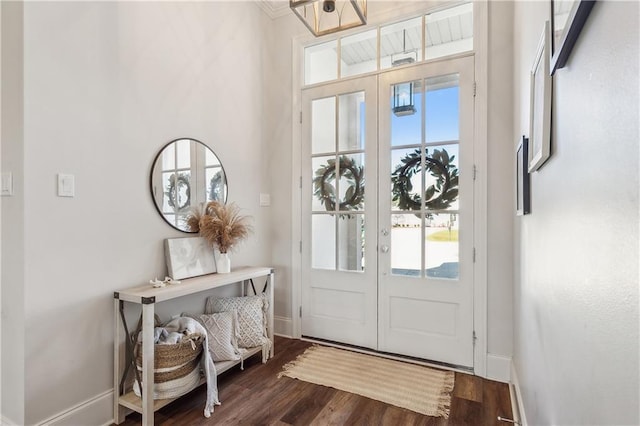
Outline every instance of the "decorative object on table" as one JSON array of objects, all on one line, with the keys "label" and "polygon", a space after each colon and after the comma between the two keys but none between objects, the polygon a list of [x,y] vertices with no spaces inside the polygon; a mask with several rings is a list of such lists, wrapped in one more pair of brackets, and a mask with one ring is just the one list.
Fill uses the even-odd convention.
[{"label": "decorative object on table", "polygon": [[[453,162],[455,158],[455,154],[450,156],[445,149],[434,149],[430,156],[429,151],[425,147],[424,154],[425,166],[430,175],[435,179],[434,183],[426,188],[424,196],[425,206],[429,209],[437,210],[449,208],[458,198],[458,186],[459,182],[458,169]],[[393,172],[391,176],[393,201],[402,210],[421,210],[423,201],[421,195],[414,192],[412,180],[413,176],[420,173],[422,169],[421,149],[417,148],[414,152],[407,154]]]},{"label": "decorative object on table", "polygon": [[542,165],[550,156],[550,136],[552,80],[549,71],[550,28],[549,21],[546,20],[537,50],[533,66],[530,75],[530,112],[529,151],[528,170],[530,173],[539,169]]},{"label": "decorative object on table", "polygon": [[517,180],[516,191],[516,214],[521,215],[530,214],[530,178],[527,166],[528,150],[528,138],[522,135],[522,138],[517,149],[516,158],[516,176]]},{"label": "decorative object on table", "polygon": [[289,0],[290,7],[307,28],[317,37],[360,26],[366,24],[367,18],[367,0]]},{"label": "decorative object on table", "polygon": [[178,230],[185,232],[197,232],[188,230],[186,222],[190,207],[211,201],[226,202],[228,190],[225,171],[219,159],[211,149],[200,141],[190,138],[179,138],[170,142],[161,149],[154,160],[150,176],[150,188],[156,209],[165,221]]},{"label": "decorative object on table", "polygon": [[168,276],[165,276],[164,282],[167,284],[172,285],[176,285],[181,284],[181,281],[177,280],[175,280],[172,278]]},{"label": "decorative object on table", "polygon": [[238,338],[237,342],[239,348],[250,348],[262,346],[263,363],[267,361],[272,343],[268,337],[267,328],[267,315],[269,303],[265,295],[252,296],[219,298],[213,297],[207,298],[205,309],[205,314],[233,311],[237,311],[238,329]]},{"label": "decorative object on table", "polygon": [[165,280],[158,280],[157,276],[155,279],[149,281],[153,286],[154,288],[158,288],[165,287],[167,284],[172,285],[180,284],[181,282],[182,281],[174,280],[169,276],[165,276]]},{"label": "decorative object on table", "polygon": [[551,0],[551,58],[550,75],[554,74],[556,70],[564,67],[578,38],[581,31],[595,3],[595,0]]},{"label": "decorative object on table", "polygon": [[172,277],[176,280],[214,273],[216,272],[216,264],[212,247],[201,237],[188,237],[184,238],[178,238],[166,239],[164,244],[165,248],[165,255],[169,277],[165,277],[165,283],[172,284],[180,283],[175,281],[169,281],[166,279]]},{"label": "decorative object on table", "polygon": [[249,217],[240,215],[240,209],[234,202],[227,205],[212,201],[204,205],[199,206],[191,210],[186,222],[190,230],[199,232],[201,237],[212,247],[217,248],[220,253],[217,265],[217,273],[230,273],[230,261],[228,254],[234,247],[248,236],[252,229],[249,223]]},{"label": "decorative object on table", "polygon": [[161,288],[166,286],[166,283],[163,281],[158,280],[156,276],[156,278],[152,280],[149,280],[149,283],[155,288]]},{"label": "decorative object on table", "polygon": [[451,395],[454,386],[455,372],[439,370],[433,368],[335,348],[315,345],[309,348],[293,362],[286,364],[278,377],[284,376],[337,389],[367,397],[429,416],[448,418],[450,413]]}]

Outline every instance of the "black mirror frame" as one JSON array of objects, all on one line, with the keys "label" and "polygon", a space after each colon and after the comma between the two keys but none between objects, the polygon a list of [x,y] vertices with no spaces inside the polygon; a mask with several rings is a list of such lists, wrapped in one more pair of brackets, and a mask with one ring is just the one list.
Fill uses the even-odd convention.
[{"label": "black mirror frame", "polygon": [[152,203],[158,213],[164,221],[174,229],[187,234],[196,234],[197,231],[182,230],[174,224],[168,221],[155,199],[153,179],[155,167],[160,157],[166,148],[172,144],[182,140],[187,140],[200,144],[210,151],[218,160],[220,164],[220,167],[224,175],[224,179],[226,187],[226,190],[224,203],[226,204],[228,197],[229,186],[226,171],[219,156],[208,145],[197,139],[189,137],[179,137],[181,138],[174,139],[162,146],[155,156],[151,165],[149,176],[149,191]]}]

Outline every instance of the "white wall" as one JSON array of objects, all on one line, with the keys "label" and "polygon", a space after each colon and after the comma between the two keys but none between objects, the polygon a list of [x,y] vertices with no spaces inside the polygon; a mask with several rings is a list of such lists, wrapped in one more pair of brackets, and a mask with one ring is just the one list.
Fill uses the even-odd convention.
[{"label": "white wall", "polygon": [[[19,341],[25,335],[24,354],[25,371],[4,368],[13,359],[3,343],[3,381],[15,371],[15,405],[4,404],[5,413],[16,423],[34,424],[112,389],[112,292],[165,274],[162,239],[185,235],[171,229],[156,212],[147,187],[152,158],[167,141],[184,136],[196,138],[211,146],[223,163],[229,180],[229,197],[254,217],[255,235],[232,256],[234,264],[270,264],[270,208],[259,208],[259,193],[269,190],[268,152],[263,138],[264,58],[265,17],[255,4],[242,2],[38,2],[24,3],[24,85],[11,86],[24,91],[24,128],[16,128],[17,136],[24,130],[24,143],[5,132],[9,111],[3,107],[3,150],[24,151],[24,160],[2,166],[18,175],[16,197],[3,199],[3,247],[11,243],[12,251],[3,250],[3,315],[14,315],[4,307],[24,308],[24,326],[13,329]],[[73,199],[56,197],[56,173],[75,174],[76,195]],[[186,309],[202,309],[202,300],[192,300],[192,305],[159,306],[163,318]],[[100,409],[90,414],[94,424],[107,422],[112,414],[100,400]],[[12,222],[11,207],[24,197],[24,230],[18,213]],[[15,266],[8,269],[9,255],[19,258]],[[6,66],[3,62],[3,77],[10,78]],[[19,36],[11,46],[21,47]],[[3,321],[5,339],[9,321]]]},{"label": "white wall", "polygon": [[[488,306],[487,317],[488,339],[488,353],[502,359],[512,356],[513,314],[512,308],[513,268],[513,222],[515,208],[514,193],[514,157],[511,150],[513,142],[513,106],[512,102],[513,84],[512,56],[513,42],[513,2],[498,1],[489,3],[488,65],[488,142],[487,162],[486,169],[488,178],[487,193],[487,294]],[[491,364],[496,359],[489,357],[488,373],[492,378],[505,380],[504,369],[509,370],[508,360],[504,366]]]},{"label": "white wall", "polygon": [[[554,101],[552,109],[552,156],[532,178],[532,214],[517,219],[515,226],[518,258],[514,296],[515,365],[528,425],[637,425],[640,421],[638,411],[639,389],[638,314],[639,250],[638,168],[639,164],[639,63],[638,2],[597,2],[564,69],[559,69],[554,77]],[[515,98],[514,145],[519,134],[528,134],[529,73],[544,21],[549,19],[549,5],[538,2],[517,2],[515,6],[514,77]]]},{"label": "white wall", "polygon": [[2,420],[17,424],[24,424],[24,353],[25,337],[23,332],[24,316],[24,285],[25,263],[24,240],[24,190],[23,181],[24,173],[23,126],[22,59],[23,55],[22,42],[22,21],[23,13],[22,4],[18,2],[2,2],[2,19],[1,23],[2,39],[2,72],[1,93],[2,111],[1,120],[2,160],[1,165],[2,171],[9,171],[13,173],[15,196],[2,198],[2,244],[1,287],[2,311],[1,315],[2,327],[2,362],[1,366],[2,380]]},{"label": "white wall", "polygon": [[265,52],[269,58],[264,69],[265,82],[265,105],[264,112],[265,140],[268,145],[267,156],[270,172],[268,181],[271,193],[272,210],[270,227],[271,263],[279,272],[274,297],[275,333],[292,336],[292,323],[291,302],[293,265],[291,261],[292,257],[292,223],[294,211],[299,211],[299,207],[292,206],[293,190],[293,182],[297,182],[298,173],[292,171],[292,164],[298,164],[299,160],[292,157],[294,151],[292,143],[292,111],[291,106],[293,102],[292,81],[292,45],[291,36],[297,24],[294,16],[289,15],[273,21],[267,27]]}]

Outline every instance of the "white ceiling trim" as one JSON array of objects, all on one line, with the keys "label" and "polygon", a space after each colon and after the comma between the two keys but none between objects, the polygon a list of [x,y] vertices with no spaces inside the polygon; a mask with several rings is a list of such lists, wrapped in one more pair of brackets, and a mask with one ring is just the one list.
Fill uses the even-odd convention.
[{"label": "white ceiling trim", "polygon": [[285,0],[254,0],[258,5],[271,19],[275,19],[287,15],[290,11],[289,6],[289,2]]}]

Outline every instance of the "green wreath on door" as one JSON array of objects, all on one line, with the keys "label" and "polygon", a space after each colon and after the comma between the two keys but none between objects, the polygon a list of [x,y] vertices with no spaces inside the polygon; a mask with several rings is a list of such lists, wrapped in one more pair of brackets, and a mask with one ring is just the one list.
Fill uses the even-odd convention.
[{"label": "green wreath on door", "polygon": [[[434,149],[430,157],[429,150],[425,148],[425,166],[430,175],[435,178],[435,183],[426,188],[424,195],[425,208],[429,210],[444,210],[450,207],[458,198],[458,188],[459,182],[458,169],[452,163],[456,156],[450,156],[445,149]],[[420,173],[422,169],[421,149],[417,148],[403,158],[391,175],[392,189],[392,199],[397,205],[400,210],[421,210],[423,199],[420,194],[412,193],[413,187],[411,180],[413,176]]]}]

